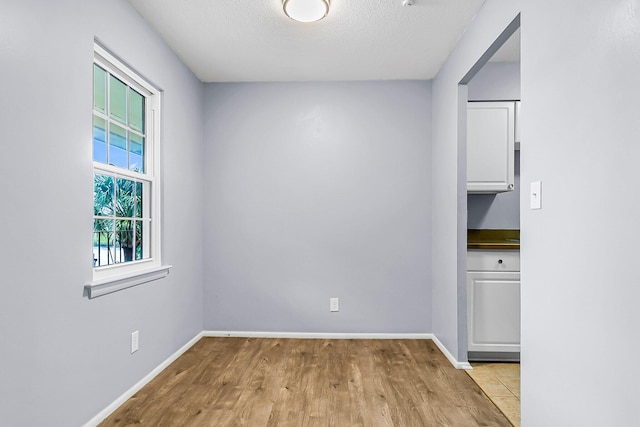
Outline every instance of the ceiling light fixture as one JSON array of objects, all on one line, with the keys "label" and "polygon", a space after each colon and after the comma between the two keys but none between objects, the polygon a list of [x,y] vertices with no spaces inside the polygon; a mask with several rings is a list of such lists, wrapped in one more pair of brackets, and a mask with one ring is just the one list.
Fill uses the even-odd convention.
[{"label": "ceiling light fixture", "polygon": [[286,15],[292,19],[301,22],[312,22],[320,20],[327,16],[329,9],[329,0],[283,0],[283,8]]}]

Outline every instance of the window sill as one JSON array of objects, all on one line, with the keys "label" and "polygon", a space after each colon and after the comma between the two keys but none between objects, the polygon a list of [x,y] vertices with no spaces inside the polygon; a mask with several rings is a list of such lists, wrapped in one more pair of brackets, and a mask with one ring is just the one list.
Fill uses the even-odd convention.
[{"label": "window sill", "polygon": [[85,285],[85,294],[90,299],[105,295],[142,284],[164,278],[168,275],[171,265],[163,265],[165,266],[156,267],[128,274],[91,282]]}]

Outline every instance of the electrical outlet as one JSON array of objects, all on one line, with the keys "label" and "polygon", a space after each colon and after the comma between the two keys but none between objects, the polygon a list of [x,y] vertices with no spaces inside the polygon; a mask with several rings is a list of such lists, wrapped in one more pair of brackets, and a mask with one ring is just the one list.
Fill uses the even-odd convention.
[{"label": "electrical outlet", "polygon": [[330,298],[330,311],[333,312],[338,312],[339,310],[339,298]]},{"label": "electrical outlet", "polygon": [[135,331],[131,333],[131,353],[138,351],[139,347],[139,331]]}]

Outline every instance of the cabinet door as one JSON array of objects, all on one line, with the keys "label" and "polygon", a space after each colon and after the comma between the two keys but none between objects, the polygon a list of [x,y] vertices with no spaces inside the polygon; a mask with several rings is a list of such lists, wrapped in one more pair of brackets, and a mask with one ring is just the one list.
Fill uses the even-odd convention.
[{"label": "cabinet door", "polygon": [[499,352],[520,352],[520,272],[470,271],[467,275],[468,323],[468,351]]},{"label": "cabinet door", "polygon": [[469,102],[467,120],[467,192],[472,193],[494,193],[512,191],[514,187],[515,108],[514,102]]}]

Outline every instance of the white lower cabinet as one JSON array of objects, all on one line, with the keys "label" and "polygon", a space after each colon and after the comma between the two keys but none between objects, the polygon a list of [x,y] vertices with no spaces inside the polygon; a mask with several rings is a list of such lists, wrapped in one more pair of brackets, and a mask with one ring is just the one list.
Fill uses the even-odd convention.
[{"label": "white lower cabinet", "polygon": [[520,286],[519,251],[470,251],[468,255],[467,287],[468,319],[468,351],[473,352],[520,352]]}]

